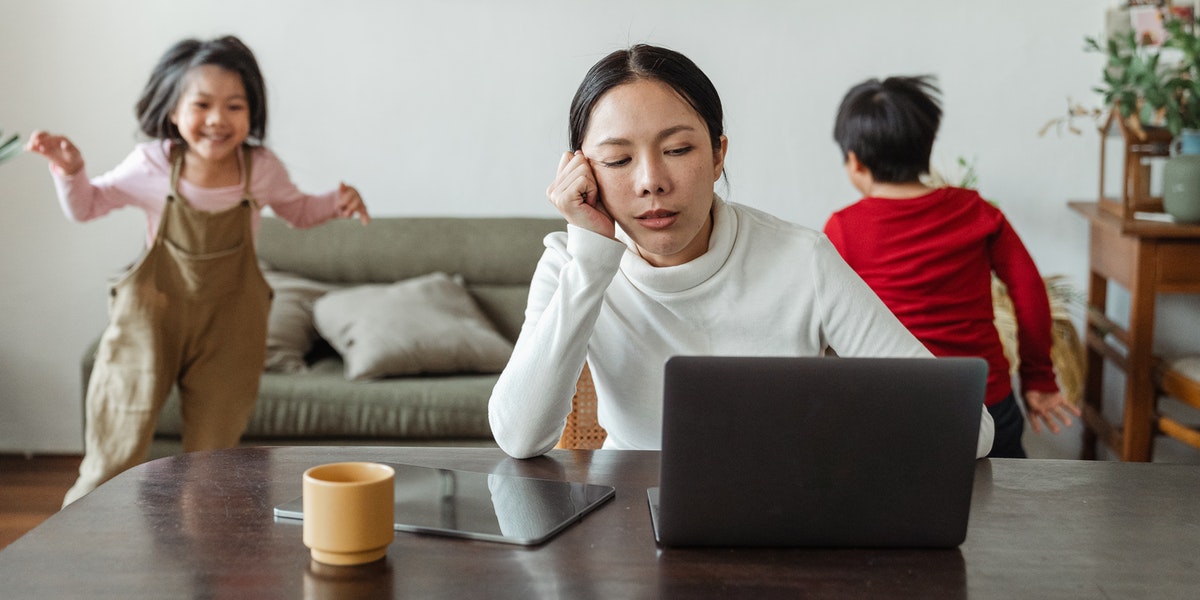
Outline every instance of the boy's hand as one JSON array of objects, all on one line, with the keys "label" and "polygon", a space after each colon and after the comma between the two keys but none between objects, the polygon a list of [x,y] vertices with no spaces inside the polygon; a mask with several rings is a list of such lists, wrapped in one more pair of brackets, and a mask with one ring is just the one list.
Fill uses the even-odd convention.
[{"label": "boy's hand", "polygon": [[343,183],[339,183],[338,196],[338,200],[337,204],[339,216],[343,218],[347,218],[357,215],[364,226],[369,223],[370,217],[368,213],[364,202],[356,189]]},{"label": "boy's hand", "polygon": [[615,238],[615,228],[614,221],[605,208],[589,160],[579,151],[565,153],[560,160],[555,179],[547,188],[547,195],[549,199],[570,224],[595,232],[610,238]]},{"label": "boy's hand", "polygon": [[40,130],[33,133],[26,145],[26,150],[40,154],[46,157],[59,175],[69,176],[78,173],[84,166],[82,155],[70,140],[64,136],[53,135]]},{"label": "boy's hand", "polygon": [[1031,390],[1024,393],[1027,417],[1034,431],[1040,433],[1043,423],[1052,432],[1056,434],[1060,432],[1059,422],[1064,427],[1068,427],[1072,424],[1071,413],[1080,418],[1081,412],[1079,408],[1066,402],[1060,392],[1040,392]]}]

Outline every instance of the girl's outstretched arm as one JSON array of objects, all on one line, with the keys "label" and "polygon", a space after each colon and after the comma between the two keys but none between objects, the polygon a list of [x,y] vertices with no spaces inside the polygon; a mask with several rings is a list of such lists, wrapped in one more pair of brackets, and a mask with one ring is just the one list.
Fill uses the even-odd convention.
[{"label": "girl's outstretched arm", "polygon": [[84,162],[81,154],[74,144],[65,136],[51,134],[44,131],[38,130],[32,134],[26,146],[26,150],[38,153],[46,157],[59,175],[72,176],[83,168]]}]

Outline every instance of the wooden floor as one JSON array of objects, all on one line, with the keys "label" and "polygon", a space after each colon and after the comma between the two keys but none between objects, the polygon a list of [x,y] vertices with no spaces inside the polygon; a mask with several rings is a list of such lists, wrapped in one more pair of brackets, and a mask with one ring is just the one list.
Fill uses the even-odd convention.
[{"label": "wooden floor", "polygon": [[0,455],[0,551],[22,535],[59,510],[66,492],[76,479],[81,457],[68,455],[42,455],[29,458],[22,455]]}]

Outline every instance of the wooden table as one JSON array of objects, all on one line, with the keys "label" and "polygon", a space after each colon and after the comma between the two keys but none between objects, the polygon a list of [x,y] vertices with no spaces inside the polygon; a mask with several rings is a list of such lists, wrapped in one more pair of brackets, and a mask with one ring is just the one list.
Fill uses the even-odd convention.
[{"label": "wooden table", "polygon": [[[7,598],[309,598],[329,597],[395,598],[669,598],[790,597],[823,598],[1066,598],[1195,597],[1200,581],[1195,543],[1200,537],[1200,466],[1081,461],[979,460],[967,541],[957,550],[658,549],[653,539],[644,490],[657,482],[658,452],[555,450],[545,457],[523,461],[511,460],[495,449],[429,448],[289,447],[232,449],[165,458],[131,469],[49,519],[0,553],[0,596]],[[398,532],[385,562],[330,573],[310,563],[298,523],[274,520],[271,508],[301,493],[301,473],[312,465],[343,460],[372,460],[590,482],[616,486],[616,498],[542,545],[533,548]]]},{"label": "wooden table", "polygon": [[[1094,202],[1069,202],[1070,208],[1088,219],[1090,228],[1087,342],[1087,374],[1084,397],[1084,458],[1094,458],[1097,438],[1111,448],[1124,461],[1149,461],[1152,457],[1156,395],[1153,374],[1155,362],[1153,347],[1156,295],[1162,293],[1200,293],[1200,226],[1120,219]],[[1106,360],[1125,372],[1124,408],[1122,422],[1119,426],[1108,421],[1102,413],[1103,369]],[[1107,284],[1110,280],[1130,291],[1130,308],[1127,327],[1122,327],[1107,315]]]}]

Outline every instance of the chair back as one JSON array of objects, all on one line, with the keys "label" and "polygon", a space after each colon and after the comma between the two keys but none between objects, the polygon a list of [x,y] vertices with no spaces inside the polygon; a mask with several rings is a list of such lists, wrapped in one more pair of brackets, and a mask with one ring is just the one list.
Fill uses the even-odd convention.
[{"label": "chair back", "polygon": [[589,368],[586,361],[576,386],[576,391],[572,401],[572,411],[569,415],[557,448],[570,449],[600,449],[607,436],[606,432],[599,424],[597,418],[597,400]]}]

